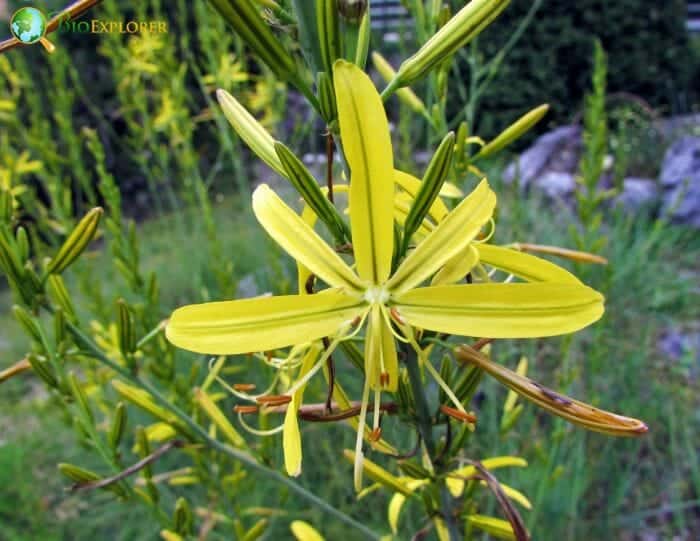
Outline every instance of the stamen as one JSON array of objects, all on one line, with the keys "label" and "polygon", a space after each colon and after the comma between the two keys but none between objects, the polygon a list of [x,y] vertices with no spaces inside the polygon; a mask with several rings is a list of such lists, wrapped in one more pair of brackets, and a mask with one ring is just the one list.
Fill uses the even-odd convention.
[{"label": "stamen", "polygon": [[380,385],[385,388],[389,387],[390,381],[390,375],[388,372],[384,371],[380,374]]},{"label": "stamen", "polygon": [[445,414],[458,420],[468,423],[474,423],[477,421],[477,417],[475,415],[455,409],[445,405],[440,405],[440,411]]},{"label": "stamen", "polygon": [[253,414],[258,413],[259,409],[258,410],[258,406],[252,405],[235,405],[233,409],[234,413],[247,414]]},{"label": "stamen", "polygon": [[255,435],[264,437],[274,435],[284,430],[284,423],[272,429],[267,430],[263,430],[257,429],[249,425],[244,419],[243,414],[239,413],[238,418],[241,425],[246,431]]},{"label": "stamen", "polygon": [[406,325],[406,321],[402,318],[398,311],[395,307],[391,307],[389,312],[391,316],[395,321],[401,325]]},{"label": "stamen", "polygon": [[381,427],[376,427],[378,428],[373,429],[369,436],[368,437],[371,442],[376,442],[380,440],[381,439],[382,431]]},{"label": "stamen", "polygon": [[373,428],[373,432],[378,431],[376,430],[381,430],[379,424],[380,418],[381,394],[381,390],[375,390],[374,397],[374,405]]},{"label": "stamen", "polygon": [[495,221],[492,216],[488,221],[490,228],[488,233],[472,241],[477,244],[485,243],[489,241],[493,236],[495,232]]},{"label": "stamen", "polygon": [[233,388],[238,391],[245,392],[251,391],[255,390],[256,386],[255,384],[251,383],[239,383],[233,385]]},{"label": "stamen", "polygon": [[260,404],[266,406],[278,406],[282,405],[287,404],[293,400],[291,396],[285,394],[283,395],[274,395],[260,396],[255,400]]},{"label": "stamen", "polygon": [[[381,313],[390,331],[394,337],[398,340],[403,343],[411,343],[396,332],[393,327],[392,323],[392,319],[389,314],[389,311],[385,305],[381,305],[380,308]],[[399,323],[399,326],[403,326],[403,323]]]}]

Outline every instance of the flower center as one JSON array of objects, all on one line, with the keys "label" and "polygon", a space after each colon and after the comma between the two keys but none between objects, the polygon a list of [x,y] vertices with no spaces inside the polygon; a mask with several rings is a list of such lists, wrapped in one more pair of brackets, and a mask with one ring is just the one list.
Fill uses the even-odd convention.
[{"label": "flower center", "polygon": [[387,303],[390,297],[389,293],[384,287],[378,286],[374,286],[369,288],[365,291],[364,296],[365,300],[370,304],[380,304],[382,305]]}]

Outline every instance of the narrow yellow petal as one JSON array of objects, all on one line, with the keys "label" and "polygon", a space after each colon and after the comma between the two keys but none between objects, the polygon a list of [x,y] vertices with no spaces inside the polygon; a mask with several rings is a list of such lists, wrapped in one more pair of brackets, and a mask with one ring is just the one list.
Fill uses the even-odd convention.
[{"label": "narrow yellow petal", "polygon": [[595,254],[553,246],[524,243],[515,243],[511,245],[514,249],[526,252],[530,252],[543,253],[556,256],[563,257],[570,260],[583,263],[590,263],[607,265],[608,261],[604,258]]},{"label": "narrow yellow petal", "polygon": [[400,493],[395,493],[390,501],[388,508],[388,520],[391,528],[394,535],[396,535],[398,531],[398,522],[401,510],[406,500],[406,496]]},{"label": "narrow yellow petal", "polygon": [[191,305],[182,307],[174,311],[166,328],[166,335],[169,341],[178,347],[200,353],[225,355],[270,350],[304,341],[311,341],[336,333],[342,325],[349,322],[362,313],[363,301],[337,291],[328,290],[325,294],[305,296],[297,295],[266,297]]},{"label": "narrow yellow petal", "polygon": [[461,252],[448,261],[443,267],[434,277],[432,281],[432,285],[442,285],[453,284],[463,279],[476,265],[479,261],[479,253],[472,243]]},{"label": "narrow yellow petal", "polygon": [[438,516],[433,519],[435,527],[437,536],[439,541],[450,541],[450,535],[446,524],[444,520]]},{"label": "narrow yellow petal", "polygon": [[[306,385],[303,385],[293,394],[292,399],[287,408],[285,416],[283,432],[283,446],[285,466],[288,475],[293,476],[297,476],[301,473],[302,465],[302,449],[301,436],[297,416],[298,410],[303,401],[303,395]],[[297,378],[301,378],[308,373],[317,361],[321,349],[316,343],[310,347],[304,358]]]},{"label": "narrow yellow petal", "polygon": [[245,446],[245,441],[239,433],[235,429],[230,422],[208,394],[198,388],[195,392],[195,399],[204,412],[234,446],[239,447]]},{"label": "narrow yellow petal", "polygon": [[389,276],[393,251],[393,215],[388,211],[392,205],[394,189],[393,176],[393,154],[388,124],[381,98],[369,77],[354,64],[340,60],[334,64],[334,73],[339,125],[343,148],[350,171],[350,214],[353,246],[359,275],[362,279],[375,284],[383,283]]},{"label": "narrow yellow petal", "polygon": [[296,520],[291,523],[290,527],[294,536],[297,541],[324,541],[324,538],[309,524],[303,521]]},{"label": "narrow yellow petal", "polygon": [[395,393],[398,387],[398,378],[399,374],[397,353],[393,335],[386,320],[382,315],[381,308],[375,305],[370,312],[365,343],[365,374],[369,379],[371,390],[384,390]]},{"label": "narrow yellow petal", "polygon": [[[365,458],[362,464],[364,471],[372,480],[380,483],[394,492],[400,493],[406,496],[410,496],[413,490],[408,487],[406,483],[396,476],[390,473],[375,463]],[[355,460],[355,452],[345,448],[344,453],[345,458],[353,464]]]},{"label": "narrow yellow petal", "polygon": [[[520,505],[525,509],[530,510],[532,509],[532,505],[530,501],[522,492],[507,485],[499,482],[500,487],[506,496],[510,499],[516,502]],[[486,486],[486,483],[482,481],[482,485]]]},{"label": "narrow yellow petal", "polygon": [[499,539],[511,541],[515,541],[515,534],[510,523],[506,520],[488,516],[475,514],[467,516],[467,521],[473,526]]},{"label": "narrow yellow petal", "polygon": [[[465,483],[464,479],[477,474],[476,468],[472,465],[468,465],[453,471],[449,473],[446,482],[448,488],[453,497],[460,497],[464,489]],[[528,464],[526,460],[520,457],[514,456],[502,456],[489,458],[481,461],[482,466],[488,470],[492,470],[507,467],[526,467]]]},{"label": "narrow yellow petal", "polygon": [[501,283],[436,286],[415,289],[393,298],[402,317],[415,327],[464,336],[498,338],[528,338],[552,336],[574,332],[598,320],[603,314],[603,298],[601,294],[583,285],[538,283]]},{"label": "narrow yellow petal", "polygon": [[[313,273],[304,265],[298,261],[297,262],[298,293],[301,295],[307,294],[306,287],[309,279]],[[301,217],[303,221],[313,229],[317,219],[317,215],[308,205],[304,205]]]},{"label": "narrow yellow petal", "polygon": [[253,195],[253,210],[258,220],[272,238],[295,259],[306,267],[313,273],[331,286],[349,289],[360,289],[362,285],[358,277],[331,247],[300,217],[288,206],[267,185],[263,184],[256,189]]},{"label": "narrow yellow petal", "polygon": [[634,437],[642,435],[648,431],[648,427],[642,421],[595,408],[577,400],[564,396],[510,370],[499,364],[492,361],[481,353],[467,346],[462,346],[456,349],[457,356],[460,360],[476,365],[503,384],[525,398],[553,414],[592,431],[604,433],[609,435]]},{"label": "narrow yellow petal", "polygon": [[496,197],[485,180],[451,212],[444,218],[434,231],[419,244],[416,249],[407,256],[387,283],[387,288],[397,294],[415,287],[432,275],[448,261],[461,252],[476,236],[483,225],[490,219],[496,204]]},{"label": "narrow yellow petal", "polygon": [[479,258],[481,262],[507,272],[531,282],[541,282],[564,283],[581,284],[580,280],[567,270],[547,260],[508,248],[483,243],[475,246],[479,253]]}]

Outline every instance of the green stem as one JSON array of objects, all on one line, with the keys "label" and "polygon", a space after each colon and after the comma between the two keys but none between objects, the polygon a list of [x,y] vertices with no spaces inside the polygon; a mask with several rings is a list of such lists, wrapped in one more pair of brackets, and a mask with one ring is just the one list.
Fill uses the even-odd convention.
[{"label": "green stem", "polygon": [[67,323],[67,327],[78,345],[88,350],[92,357],[118,374],[122,377],[148,391],[162,406],[170,411],[186,424],[200,440],[217,451],[221,452],[259,472],[271,479],[284,485],[312,504],[318,507],[339,520],[361,531],[368,539],[379,540],[380,536],[365,526],[329,504],[287,477],[259,463],[254,457],[247,453],[233,448],[210,437],[206,430],[196,423],[193,419],[177,406],[171,403],[157,388],[147,381],[136,376],[107,357],[91,339],[72,323]]}]

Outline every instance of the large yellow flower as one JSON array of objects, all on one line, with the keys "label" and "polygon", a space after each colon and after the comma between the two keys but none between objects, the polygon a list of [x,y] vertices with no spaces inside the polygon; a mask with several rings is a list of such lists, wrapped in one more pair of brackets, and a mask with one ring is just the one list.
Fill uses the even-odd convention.
[{"label": "large yellow flower", "polygon": [[[463,336],[499,338],[519,338],[552,336],[576,331],[597,320],[603,314],[603,297],[563,269],[534,257],[494,247],[490,253],[492,261],[502,259],[501,249],[526,262],[524,273],[528,283],[490,283],[447,285],[424,285],[427,281],[468,248],[493,214],[497,198],[485,180],[452,211],[441,217],[439,222],[393,269],[395,176],[389,128],[381,98],[367,75],[354,65],[340,60],[333,66],[339,126],[350,181],[349,194],[352,241],[356,270],[352,269],[313,229],[264,184],[253,193],[253,210],[261,225],[282,248],[329,287],[317,294],[279,296],[192,305],[175,310],[166,329],[168,339],[175,345],[196,352],[211,354],[232,354],[270,350],[333,336],[335,344],[366,324],[365,345],[365,381],[358,431],[356,473],[362,460],[362,438],[370,390],[394,392],[397,388],[399,371],[393,323],[404,329],[411,327]],[[321,367],[327,356],[323,355],[288,392],[292,397]]]}]

